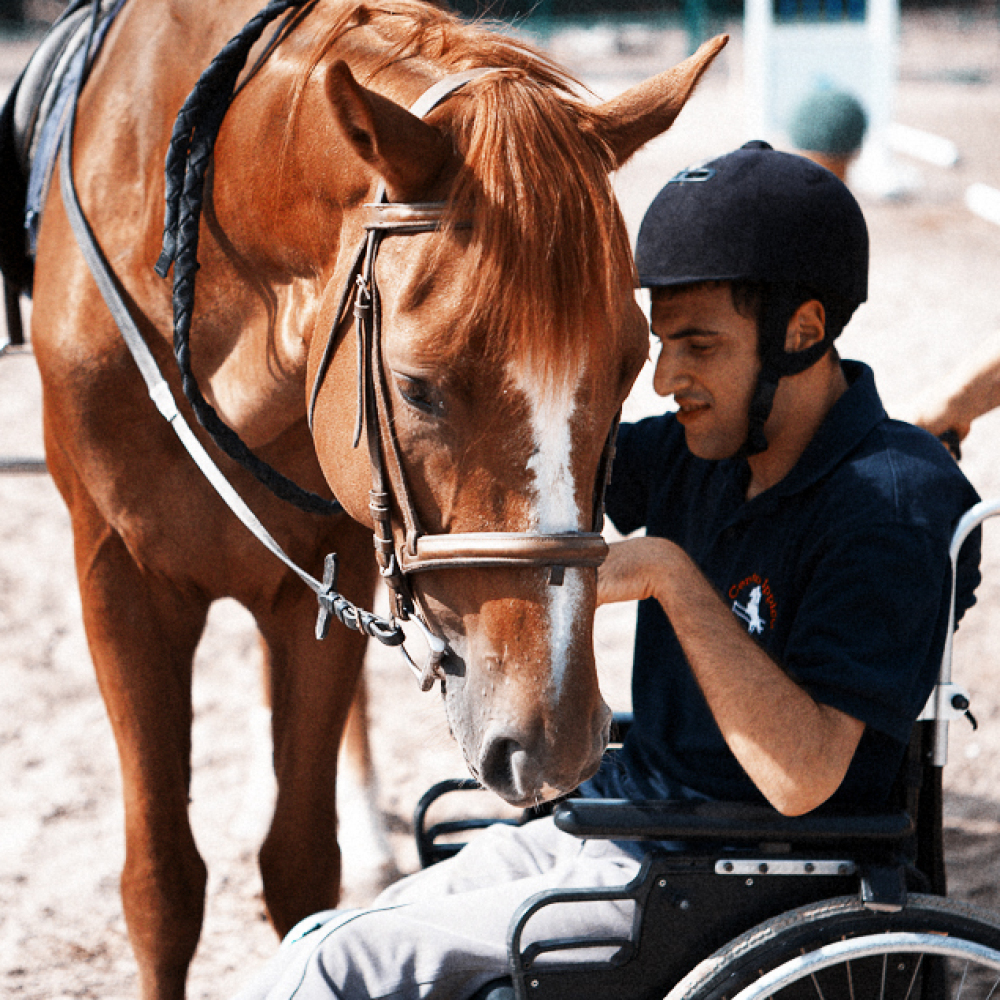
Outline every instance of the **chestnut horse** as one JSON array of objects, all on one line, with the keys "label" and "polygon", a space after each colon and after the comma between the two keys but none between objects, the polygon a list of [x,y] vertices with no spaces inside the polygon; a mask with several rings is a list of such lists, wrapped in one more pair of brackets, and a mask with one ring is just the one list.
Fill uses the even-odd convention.
[{"label": "chestnut horse", "polygon": [[[196,429],[229,480],[293,561],[319,574],[326,553],[338,553],[340,593],[369,607],[378,577],[371,547],[374,521],[383,576],[395,580],[397,613],[422,622],[439,647],[422,671],[426,683],[440,676],[449,723],[476,778],[512,803],[530,804],[569,790],[596,771],[607,737],[610,716],[598,689],[592,645],[598,505],[614,419],[647,354],[647,326],[634,298],[631,256],[608,173],[670,125],[724,39],[708,43],[685,63],[600,106],[583,101],[566,75],[528,47],[415,0],[292,0],[283,21],[257,43],[219,129],[203,195],[196,302],[189,318],[191,372],[210,406],[256,456],[314,494],[339,501],[344,514],[295,511]],[[316,596],[233,517],[158,413],[77,244],[59,167],[37,233],[32,338],[43,380],[47,464],[69,509],[87,637],[118,748],[125,799],[124,909],[146,1000],[180,997],[201,926],[206,874],[188,823],[192,657],[213,600],[232,596],[250,610],[262,637],[272,716],[277,802],[260,857],[267,911],[278,933],[338,899],[340,853],[333,837],[337,752],[367,640],[335,623],[326,642],[315,639]],[[127,0],[109,31],[80,97],[70,156],[80,203],[124,305],[187,415],[172,351],[172,284],[155,272],[164,224],[164,166],[175,116],[208,64],[260,7],[260,0]],[[358,355],[347,304],[360,279],[379,316],[372,355]],[[484,68],[421,117],[406,109],[445,76]],[[372,460],[384,463],[385,496],[371,508]],[[375,432],[375,448],[357,447],[356,424]],[[358,372],[374,366],[376,408]],[[364,278],[357,263],[367,235],[372,260]]]}]

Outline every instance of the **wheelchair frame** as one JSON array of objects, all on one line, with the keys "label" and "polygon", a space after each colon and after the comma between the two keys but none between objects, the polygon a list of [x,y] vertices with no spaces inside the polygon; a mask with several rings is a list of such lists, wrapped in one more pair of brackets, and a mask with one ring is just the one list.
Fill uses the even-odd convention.
[{"label": "wheelchair frame", "polygon": [[[509,981],[493,983],[476,995],[494,1000],[606,1000],[613,997],[700,1000],[755,1000],[783,989],[782,997],[859,998],[858,993],[935,999],[947,996],[947,958],[987,970],[988,998],[1000,995],[1000,917],[946,898],[942,824],[942,777],[950,722],[969,714],[969,695],[951,679],[956,596],[953,588],[948,632],[937,683],[916,725],[889,811],[875,815],[810,815],[788,819],[765,807],[731,803],[564,799],[551,810],[557,828],[582,838],[684,842],[684,851],[650,851],[633,881],[623,887],[550,890],[528,899],[514,916],[508,934]],[[530,918],[546,906],[592,900],[631,900],[635,909],[631,933],[623,939],[565,938],[524,943]],[[469,778],[435,784],[418,802],[414,824],[422,867],[454,854],[463,846],[444,839],[499,821],[477,818],[428,824],[428,809],[443,795],[480,787]],[[978,503],[960,519],[950,542],[953,581],[962,542],[985,520],[1000,513],[1000,500]],[[553,962],[558,953],[595,947],[611,952],[607,961]],[[621,739],[629,717],[617,715],[613,732]],[[519,819],[498,822],[524,823],[538,816],[538,810],[526,810]]]}]

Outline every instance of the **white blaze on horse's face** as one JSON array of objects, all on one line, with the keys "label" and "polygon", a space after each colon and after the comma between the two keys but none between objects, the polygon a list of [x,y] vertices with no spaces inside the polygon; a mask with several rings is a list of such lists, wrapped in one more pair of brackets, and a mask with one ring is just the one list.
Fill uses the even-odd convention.
[{"label": "white blaze on horse's face", "polygon": [[[527,467],[534,477],[533,530],[544,533],[590,530],[590,524],[584,525],[576,500],[577,491],[571,470],[572,448],[572,423],[582,371],[569,368],[558,374],[512,368],[510,377],[526,398],[530,409],[534,448]],[[553,701],[558,702],[561,693],[573,636],[572,631],[579,621],[579,614],[584,595],[581,569],[568,569],[562,586],[548,588],[548,601],[551,660],[551,684]]]}]

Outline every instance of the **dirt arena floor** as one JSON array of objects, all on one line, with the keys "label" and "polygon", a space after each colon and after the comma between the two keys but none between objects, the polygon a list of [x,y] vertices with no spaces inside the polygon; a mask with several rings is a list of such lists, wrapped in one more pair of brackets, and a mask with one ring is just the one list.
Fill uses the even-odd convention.
[{"label": "dirt arena floor", "polygon": [[[120,787],[116,758],[82,633],[66,511],[47,477],[0,476],[0,994],[21,1000],[79,997],[113,1000],[135,996],[136,978],[117,895],[123,853]],[[996,19],[950,16],[905,18],[895,120],[955,141],[962,159],[948,170],[900,157],[900,174],[915,184],[908,197],[888,201],[859,192],[872,234],[871,296],[842,339],[844,354],[872,363],[890,413],[907,417],[983,338],[1000,332],[1000,227],[974,216],[962,202],[967,186],[978,181],[1000,189],[1000,33]],[[265,822],[245,801],[266,752],[254,720],[260,696],[257,649],[248,616],[234,604],[216,606],[197,659],[192,822],[211,873],[204,933],[190,976],[191,998],[226,998],[277,945],[262,913],[254,854]],[[984,582],[976,607],[959,634],[956,675],[971,691],[980,729],[954,724],[947,776],[946,824],[952,893],[1000,910],[1000,657],[1000,522],[986,533]],[[460,755],[450,740],[436,694],[421,695],[396,657],[375,649],[370,657],[373,733],[384,808],[400,868],[412,871],[417,860],[409,838],[412,809],[422,790],[441,777],[464,774]],[[638,155],[617,180],[622,204],[632,231],[650,198],[675,171],[697,159],[728,150],[746,140],[739,31],[671,133]],[[614,53],[593,37],[556,39],[557,50],[599,94],[609,94],[682,58],[683,35],[665,33],[645,40],[638,53]],[[33,360],[28,356],[0,359],[0,456],[40,456],[40,390]],[[627,705],[633,607],[601,610],[595,639],[606,695],[617,707]],[[1000,497],[1000,413],[981,420],[968,440],[963,467],[985,497]],[[5,92],[31,44],[0,44],[0,94]],[[645,373],[628,407],[631,417],[659,406]],[[366,890],[347,874],[349,900],[363,902]]]}]

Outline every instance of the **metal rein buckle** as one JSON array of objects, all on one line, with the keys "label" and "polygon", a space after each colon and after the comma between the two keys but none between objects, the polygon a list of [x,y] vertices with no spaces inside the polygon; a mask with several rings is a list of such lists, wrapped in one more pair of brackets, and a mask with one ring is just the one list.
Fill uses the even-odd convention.
[{"label": "metal rein buckle", "polygon": [[395,616],[387,619],[360,608],[337,591],[336,585],[339,568],[337,554],[331,553],[325,557],[322,589],[317,592],[318,610],[315,634],[318,641],[326,638],[331,620],[335,617],[347,627],[377,640],[385,645],[399,648],[407,664],[416,677],[422,691],[429,691],[436,679],[443,679],[441,664],[448,651],[447,641],[434,633],[420,615],[413,611],[402,620],[413,622],[421,633],[429,651],[423,666],[418,665],[405,647],[406,635]]}]

